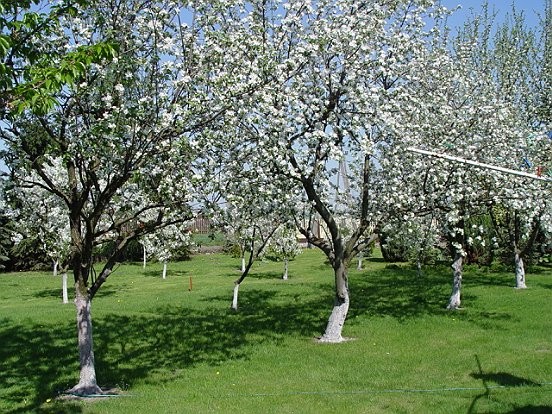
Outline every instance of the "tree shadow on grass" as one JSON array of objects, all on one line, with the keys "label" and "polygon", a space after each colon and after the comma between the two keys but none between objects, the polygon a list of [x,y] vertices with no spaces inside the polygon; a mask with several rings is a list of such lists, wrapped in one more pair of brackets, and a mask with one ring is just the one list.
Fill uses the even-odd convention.
[{"label": "tree shadow on grass", "polygon": [[529,406],[516,407],[512,410],[505,414],[552,414],[552,406],[541,406],[527,405]]},{"label": "tree shadow on grass", "polygon": [[[274,304],[272,300],[277,292],[260,290],[250,290],[240,300],[240,311],[235,312],[225,307],[208,307],[200,311],[182,306],[166,306],[155,309],[156,316],[132,316],[111,315],[96,321],[96,347],[98,355],[102,355],[97,362],[98,377],[105,383],[120,388],[131,386],[136,380],[146,378],[152,381],[151,372],[158,370],[168,370],[176,375],[179,371],[198,364],[216,365],[229,360],[248,359],[250,347],[263,342],[279,342],[289,335],[310,336],[321,329],[321,310],[325,308],[321,300],[303,303]],[[157,381],[171,380],[166,375]],[[222,298],[209,298],[211,303]]]},{"label": "tree shadow on grass", "polygon": [[371,271],[369,277],[365,277],[361,274],[350,278],[351,304],[349,314],[352,320],[356,315],[367,314],[377,316],[390,316],[400,320],[404,320],[429,314],[443,314],[447,289],[451,289],[448,284],[444,284],[442,279],[433,275],[429,276],[418,277],[415,271],[399,266]]},{"label": "tree shadow on grass", "polygon": [[[32,296],[36,298],[57,298],[62,299],[62,290],[61,286],[58,288],[51,288],[42,290],[35,293]],[[114,287],[107,285],[101,289],[99,294],[103,297],[107,297],[117,295],[129,290],[129,289],[121,285]],[[71,301],[74,296],[74,287],[68,287],[68,291],[69,301]]]},{"label": "tree shadow on grass", "polygon": [[552,277],[549,277],[544,280],[540,280],[537,282],[533,282],[530,278],[527,282],[530,290],[534,283],[534,285],[539,287],[539,288],[552,290]]},{"label": "tree shadow on grass", "polygon": [[74,327],[74,323],[57,326],[49,326],[29,324],[21,325],[12,323],[8,320],[3,320],[0,329],[0,359],[2,366],[0,373],[0,394],[4,403],[8,403],[12,409],[8,413],[39,412],[80,412],[77,406],[69,405],[63,405],[67,408],[42,408],[48,399],[52,399],[55,394],[52,390],[63,389],[68,386],[68,382],[77,370],[77,360]]},{"label": "tree shadow on grass", "polygon": [[[46,289],[36,292],[32,296],[36,298],[57,298],[62,299],[62,288]],[[107,297],[117,295],[129,290],[129,289],[119,285],[116,288],[108,285],[99,290],[99,295],[103,297]],[[71,301],[74,296],[74,288],[70,287],[69,286],[68,291],[69,301]]]},{"label": "tree shadow on grass", "polygon": [[41,291],[34,293],[32,296],[36,298],[57,298],[62,299],[62,287],[58,288],[45,289]]},{"label": "tree shadow on grass", "polygon": [[405,321],[425,315],[442,315],[449,314],[458,316],[485,329],[493,329],[515,319],[511,313],[503,312],[495,312],[469,308],[469,304],[475,301],[478,297],[470,290],[470,286],[485,284],[491,284],[484,276],[470,275],[466,276],[464,288],[462,294],[463,302],[468,304],[468,309],[464,311],[451,311],[446,309],[451,290],[451,273],[444,274],[438,271],[427,272],[422,276],[418,276],[416,270],[405,266],[395,266],[382,269],[369,271],[365,274],[361,273],[353,275],[350,279],[351,303],[349,313],[349,319],[353,321],[355,317],[364,314],[376,316],[389,316],[401,321]]},{"label": "tree shadow on grass", "polygon": [[[177,375],[179,371],[203,363],[217,365],[229,360],[247,359],[251,348],[256,344],[268,341],[279,342],[289,335],[298,335],[308,337],[321,330],[327,305],[323,298],[307,302],[274,303],[275,291],[249,290],[241,299],[242,310],[236,313],[225,307],[207,307],[201,310],[180,306],[164,306],[151,309],[147,314],[128,316],[112,314],[94,318],[94,334],[97,378],[101,387],[127,389],[140,380],[161,381],[171,380],[170,374],[158,379],[153,373],[160,370]],[[72,403],[46,402],[76,383],[78,378],[78,359],[74,323],[55,325],[16,324],[4,319],[0,327],[0,360],[4,362],[0,374],[0,395],[8,405],[10,414],[29,412],[80,412],[79,406]]]},{"label": "tree shadow on grass", "polygon": [[[167,274],[166,272],[167,279],[173,277],[181,277],[190,274],[190,272],[189,271],[179,270],[175,270],[168,267],[167,270]],[[162,268],[157,269],[159,270],[142,270],[142,273],[144,277],[150,277],[162,279]]]},{"label": "tree shadow on grass", "polygon": [[[248,289],[240,294],[240,309],[237,313],[230,310],[231,288],[226,296],[211,296],[204,299],[206,306],[198,310],[181,304],[151,308],[142,314],[129,316],[113,314],[94,318],[94,331],[96,366],[100,386],[125,390],[142,380],[159,382],[168,381],[180,371],[198,364],[219,364],[229,360],[247,359],[253,346],[267,341],[277,343],[287,336],[313,338],[322,333],[333,303],[333,290],[328,288],[328,283],[310,284],[308,297],[291,289],[286,292],[275,289]],[[4,362],[0,375],[0,397],[9,404],[10,413],[32,412],[80,412],[80,406],[68,402],[55,409],[44,401],[77,383],[78,363],[74,323],[46,326],[27,323],[18,324],[5,320],[0,326],[0,361]],[[396,268],[372,271],[369,278],[360,272],[351,276],[351,305],[348,323],[354,323],[354,317],[359,315],[390,316],[400,320],[445,312],[443,299],[450,293],[450,280],[442,275],[430,274],[420,278],[411,269]],[[102,296],[121,292],[107,287],[101,291]],[[165,375],[154,375],[160,369]]]},{"label": "tree shadow on grass", "polygon": [[[284,272],[283,265],[282,267],[282,271],[267,271],[260,273],[255,273],[257,272],[250,273],[247,277],[248,279],[267,280],[272,280],[276,281],[281,280]],[[289,277],[291,278],[292,276],[290,273]]]},{"label": "tree shadow on grass", "polygon": [[[540,387],[540,384],[529,379],[521,377],[505,372],[484,372],[481,362],[478,355],[475,355],[476,362],[478,367],[478,372],[474,372],[469,375],[476,379],[481,380],[485,391],[474,398],[468,410],[468,414],[474,413],[476,409],[478,401],[484,398],[490,398],[493,387]],[[515,406],[508,414],[541,413],[552,413],[552,407],[548,406]]]},{"label": "tree shadow on grass", "polygon": [[387,263],[385,259],[376,257],[368,257],[363,260],[367,262],[378,263]]}]

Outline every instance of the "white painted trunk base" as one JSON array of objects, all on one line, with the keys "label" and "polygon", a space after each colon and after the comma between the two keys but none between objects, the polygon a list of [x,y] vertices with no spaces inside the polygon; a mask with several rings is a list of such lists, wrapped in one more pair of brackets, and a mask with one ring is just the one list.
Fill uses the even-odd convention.
[{"label": "white painted trunk base", "polygon": [[461,289],[462,281],[463,261],[463,257],[460,253],[456,253],[452,266],[453,272],[453,280],[451,297],[447,306],[447,309],[451,310],[455,310],[460,308],[461,302]]},{"label": "white painted trunk base", "polygon": [[80,368],[80,376],[79,383],[67,392],[79,395],[88,395],[101,394],[102,392],[96,381],[95,362],[93,348],[92,323],[91,316],[91,302],[87,294],[82,294],[77,287],[75,302],[77,314],[77,321],[78,341]]},{"label": "white painted trunk base", "polygon": [[62,275],[62,293],[63,303],[66,304],[68,303],[68,296],[67,279],[68,277],[67,272],[63,272]]},{"label": "white painted trunk base", "polygon": [[288,280],[288,272],[289,262],[287,258],[286,258],[284,262],[284,273],[282,277],[283,280]]},{"label": "white painted trunk base", "polygon": [[516,284],[516,288],[519,289],[525,289],[527,288],[525,280],[525,274],[524,263],[522,258],[520,254],[516,250],[515,255],[515,266]]},{"label": "white painted trunk base", "polygon": [[164,260],[163,265],[162,278],[165,279],[166,279],[167,273],[167,262],[165,261]]},{"label": "white painted trunk base", "polygon": [[363,255],[361,251],[358,255],[357,260],[357,270],[362,270],[363,268]]},{"label": "white painted trunk base", "polygon": [[232,302],[231,309],[236,310],[238,309],[238,296],[240,284],[238,283],[236,283],[233,289],[233,298]]},{"label": "white painted trunk base", "polygon": [[323,336],[319,338],[319,342],[328,343],[339,343],[346,340],[342,337],[342,332],[349,308],[349,295],[347,291],[344,298],[336,297],[331,315],[330,316]]},{"label": "white painted trunk base", "polygon": [[246,269],[246,264],[245,257],[242,256],[241,261],[241,272],[244,273]]}]

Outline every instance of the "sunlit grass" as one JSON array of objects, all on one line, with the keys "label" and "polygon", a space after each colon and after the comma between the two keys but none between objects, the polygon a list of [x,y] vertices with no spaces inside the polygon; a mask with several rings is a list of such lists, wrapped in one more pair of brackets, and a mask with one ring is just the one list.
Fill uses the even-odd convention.
[{"label": "sunlit grass", "polygon": [[120,265],[93,301],[94,333],[98,381],[104,388],[120,390],[120,396],[102,400],[70,401],[56,399],[58,393],[77,383],[78,367],[73,304],[61,304],[61,280],[45,273],[0,274],[0,412],[103,413],[161,412],[166,413],[238,412],[265,413],[401,413],[551,412],[552,408],[552,323],[551,316],[552,272],[549,268],[528,276],[529,290],[514,290],[512,274],[472,269],[465,275],[462,311],[451,312],[444,310],[450,291],[450,272],[446,266],[427,267],[422,278],[406,265],[389,266],[376,258],[365,263],[365,271],[350,270],[351,307],[344,334],[354,340],[338,345],[319,344],[313,339],[322,333],[332,305],[333,275],[320,253],[309,249],[290,264],[290,280],[281,281],[282,263],[258,262],[241,287],[239,312],[230,311],[233,282],[239,275],[239,260],[222,254],[199,255],[186,262],[169,263],[168,279],[162,280],[160,263]]}]

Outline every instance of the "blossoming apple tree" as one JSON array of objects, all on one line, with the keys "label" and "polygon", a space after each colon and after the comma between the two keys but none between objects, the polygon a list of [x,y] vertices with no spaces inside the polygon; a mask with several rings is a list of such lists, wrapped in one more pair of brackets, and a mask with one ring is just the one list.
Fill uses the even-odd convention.
[{"label": "blossoming apple tree", "polygon": [[[52,89],[52,99],[37,109],[31,105],[14,110],[0,127],[9,155],[7,162],[14,182],[23,181],[32,170],[38,179],[34,184],[55,196],[63,203],[70,231],[70,262],[75,284],[80,370],[80,381],[69,391],[79,394],[93,394],[101,392],[96,379],[92,334],[91,301],[111,274],[119,253],[129,242],[157,229],[189,218],[189,162],[192,152],[186,139],[224,111],[224,105],[213,98],[212,89],[219,87],[229,94],[243,92],[242,85],[227,88],[231,59],[224,58],[226,40],[210,34],[217,26],[213,18],[200,27],[198,22],[190,22],[174,1],[139,2],[131,1],[116,3],[98,0],[87,2],[86,7],[75,6],[70,15],[62,15],[53,29],[28,40],[49,46],[47,72],[63,86]],[[111,52],[87,61],[65,59],[68,53],[86,54],[82,45],[112,44]],[[96,277],[92,267],[94,247],[107,241],[114,243],[115,248]],[[52,163],[63,165],[63,176],[59,179],[49,174]],[[62,66],[73,75],[68,82],[63,75]],[[241,61],[238,52],[231,55]]]},{"label": "blossoming apple tree", "polygon": [[[371,241],[372,232],[383,211],[378,204],[380,192],[372,173],[377,166],[374,158],[381,153],[379,147],[392,146],[396,141],[407,138],[409,134],[397,135],[397,122],[408,92],[407,86],[414,83],[411,73],[425,65],[423,58],[430,33],[426,32],[426,17],[439,11],[431,1],[402,1],[386,3],[343,1],[322,1],[250,2],[233,18],[250,31],[256,58],[240,69],[243,79],[260,79],[264,84],[262,89],[254,91],[247,100],[234,101],[233,111],[227,114],[223,130],[231,133],[211,131],[204,146],[211,149],[223,141],[225,147],[248,149],[258,165],[264,165],[256,171],[264,183],[285,183],[300,191],[308,204],[293,202],[297,224],[310,243],[321,249],[329,259],[335,275],[335,304],[321,341],[338,342],[343,341],[342,330],[349,306],[349,293],[347,267],[349,261]],[[350,166],[348,173],[352,197],[335,202],[335,182],[339,161],[346,158]],[[314,213],[319,216],[328,234],[328,238],[318,237],[308,228]],[[343,213],[357,222],[352,232],[346,231],[339,217]]]},{"label": "blossoming apple tree", "polygon": [[383,181],[387,183],[388,194],[382,194],[382,202],[387,203],[387,210],[406,221],[436,211],[444,213],[443,222],[453,257],[453,288],[448,305],[448,309],[457,309],[460,305],[460,296],[462,281],[462,265],[472,238],[465,231],[471,227],[469,223],[474,217],[486,214],[486,206],[503,198],[505,188],[511,188],[512,177],[494,171],[466,166],[446,159],[433,159],[404,152],[405,146],[423,148],[464,158],[510,168],[518,168],[521,159],[515,149],[520,148],[525,137],[534,133],[534,126],[524,122],[515,104],[500,92],[496,82],[497,71],[489,67],[484,53],[477,53],[479,45],[486,42],[476,30],[467,30],[465,35],[454,42],[453,54],[446,53],[448,41],[437,37],[422,59],[426,64],[413,67],[414,71],[424,67],[423,73],[410,74],[418,80],[409,85],[409,94],[396,118],[399,122],[395,123],[398,136],[408,137],[380,149],[387,155],[382,158],[380,173]]},{"label": "blossoming apple tree", "polygon": [[184,223],[179,223],[177,224],[172,224],[145,235],[141,238],[141,242],[145,250],[148,254],[153,256],[163,263],[162,278],[166,280],[167,270],[167,263],[177,251],[190,245],[191,243],[190,234],[184,227]]},{"label": "blossoming apple tree", "polygon": [[284,268],[282,278],[284,280],[288,280],[289,272],[289,261],[294,259],[298,255],[302,253],[302,249],[297,239],[297,230],[294,222],[289,223],[283,223],[276,231],[269,242],[267,247],[265,256],[278,260],[283,260],[284,264]]}]

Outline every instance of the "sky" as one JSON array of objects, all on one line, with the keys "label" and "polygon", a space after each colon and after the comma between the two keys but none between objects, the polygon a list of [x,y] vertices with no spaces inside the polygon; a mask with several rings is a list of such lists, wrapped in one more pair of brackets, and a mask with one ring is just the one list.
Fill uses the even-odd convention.
[{"label": "sky", "polygon": [[[539,23],[539,15],[544,16],[545,0],[488,0],[490,11],[495,10],[497,13],[497,22],[503,22],[506,14],[511,12],[513,5],[517,11],[523,11],[527,22],[528,26],[537,26]],[[453,28],[461,26],[467,17],[471,16],[472,11],[476,13],[482,9],[483,0],[441,0],[441,4],[447,8],[452,9],[461,4],[461,9],[457,11],[454,15],[449,18],[449,26]]]}]

